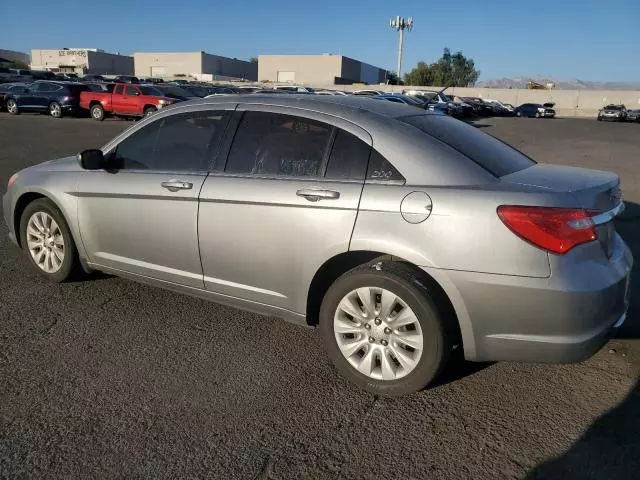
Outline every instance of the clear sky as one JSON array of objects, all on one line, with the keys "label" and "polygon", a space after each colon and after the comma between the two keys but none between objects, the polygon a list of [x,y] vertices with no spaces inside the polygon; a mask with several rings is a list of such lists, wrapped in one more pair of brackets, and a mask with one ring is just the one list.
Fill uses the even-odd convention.
[{"label": "clear sky", "polygon": [[394,71],[397,52],[397,33],[388,27],[388,20],[397,15],[414,17],[414,29],[406,35],[403,71],[410,69],[420,60],[433,62],[447,46],[453,51],[461,50],[476,61],[482,80],[507,76],[540,76],[597,81],[640,81],[640,0],[462,0],[452,1],[414,0],[410,1],[350,0],[281,1],[271,0],[102,0],[98,1],[34,0],[19,2],[0,0],[0,48],[29,52],[33,48],[96,48],[128,54],[138,51],[203,51],[243,59],[262,54],[292,54],[339,53]]}]

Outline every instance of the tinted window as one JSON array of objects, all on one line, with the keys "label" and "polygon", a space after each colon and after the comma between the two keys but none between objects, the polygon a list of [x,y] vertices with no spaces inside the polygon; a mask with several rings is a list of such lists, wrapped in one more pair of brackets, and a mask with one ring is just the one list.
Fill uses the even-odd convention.
[{"label": "tinted window", "polygon": [[116,94],[121,95],[123,91],[123,85],[119,84],[114,89],[113,93]]},{"label": "tinted window", "polygon": [[342,130],[338,130],[333,145],[326,172],[326,178],[335,179],[344,179],[363,180],[365,177],[370,150],[370,146],[353,135]]},{"label": "tinted window", "polygon": [[[151,86],[141,86],[140,89],[144,95],[155,96],[163,96],[163,93],[156,88]],[[132,87],[127,87],[130,88]]]},{"label": "tinted window", "polygon": [[366,180],[385,181],[399,181],[404,182],[405,180],[401,173],[383,156],[374,149],[371,152],[367,173]]},{"label": "tinted window", "polygon": [[84,85],[72,85],[67,87],[69,92],[71,96],[79,96],[81,92],[90,90],[88,86]]},{"label": "tinted window", "polygon": [[514,148],[468,124],[449,117],[430,115],[419,115],[400,118],[400,120],[412,125],[450,146],[464,155],[497,177],[503,176],[532,166],[536,163]]},{"label": "tinted window", "polygon": [[151,123],[124,140],[117,146],[115,154],[115,162],[118,168],[163,171],[202,171],[208,168],[209,161],[214,154],[227,123],[229,114],[224,111],[199,111],[180,114],[169,116]]},{"label": "tinted window", "polygon": [[139,90],[138,89],[137,87],[129,86],[127,86],[125,90],[125,95],[131,96],[135,96]]},{"label": "tinted window", "polygon": [[45,85],[41,83],[33,83],[28,87],[30,92],[38,92],[42,91],[41,88]]},{"label": "tinted window", "polygon": [[246,112],[236,133],[226,166],[226,172],[242,174],[273,175],[282,175],[300,177],[310,177],[319,176],[320,170],[331,135],[332,126],[305,118],[288,115],[263,112]]}]

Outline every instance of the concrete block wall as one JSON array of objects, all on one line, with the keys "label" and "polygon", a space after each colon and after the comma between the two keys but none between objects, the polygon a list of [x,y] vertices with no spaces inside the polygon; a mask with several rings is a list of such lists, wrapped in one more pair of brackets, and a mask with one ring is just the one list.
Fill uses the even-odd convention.
[{"label": "concrete block wall", "polygon": [[[466,88],[460,87],[451,87],[444,92],[450,96],[470,96],[497,100],[517,106],[524,103],[539,103],[554,102],[556,111],[559,116],[595,117],[599,109],[608,104],[623,104],[630,109],[640,109],[640,91],[594,90],[541,90],[519,89],[503,89],[470,87]],[[355,86],[351,85],[347,86],[323,85],[318,88],[339,89],[347,91],[354,91],[362,89],[373,89],[397,93],[408,90],[423,90],[438,91],[442,87],[422,87],[383,85]]]}]

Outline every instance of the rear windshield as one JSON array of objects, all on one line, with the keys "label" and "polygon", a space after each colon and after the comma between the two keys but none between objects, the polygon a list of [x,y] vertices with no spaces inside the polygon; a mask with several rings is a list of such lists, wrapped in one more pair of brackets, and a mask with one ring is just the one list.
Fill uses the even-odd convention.
[{"label": "rear windshield", "polygon": [[413,115],[399,118],[402,121],[413,126],[452,147],[497,177],[501,177],[527,168],[535,164],[535,162],[514,148],[466,123],[446,116],[436,115]]}]

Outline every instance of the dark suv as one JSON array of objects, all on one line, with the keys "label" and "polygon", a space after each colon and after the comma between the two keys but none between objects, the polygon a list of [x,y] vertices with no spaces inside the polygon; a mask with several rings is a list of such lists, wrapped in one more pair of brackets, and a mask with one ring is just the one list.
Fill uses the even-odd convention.
[{"label": "dark suv", "polygon": [[48,113],[55,118],[59,118],[68,113],[74,114],[80,111],[79,105],[81,92],[90,90],[85,84],[53,81],[37,81],[21,89],[13,90],[6,95],[5,104],[8,112],[12,114],[18,114],[22,112],[35,112]]}]

